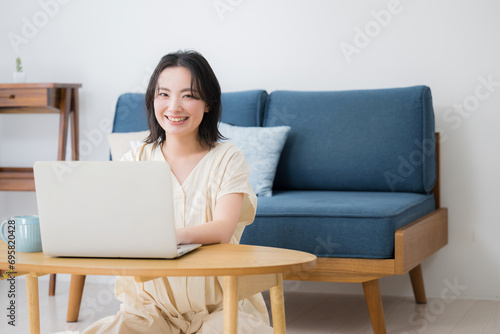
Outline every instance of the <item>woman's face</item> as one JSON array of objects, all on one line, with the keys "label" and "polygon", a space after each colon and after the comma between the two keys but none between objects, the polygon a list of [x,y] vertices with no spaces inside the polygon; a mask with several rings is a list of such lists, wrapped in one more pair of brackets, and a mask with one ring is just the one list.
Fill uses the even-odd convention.
[{"label": "woman's face", "polygon": [[205,113],[209,111],[208,105],[202,100],[198,99],[199,93],[195,91],[191,91],[191,73],[187,68],[179,66],[180,67],[169,67],[162,71],[159,76],[154,103],[155,115],[157,120],[161,127],[165,130],[167,138],[171,136],[183,137],[187,138],[192,136],[197,140],[198,129],[203,117]]}]

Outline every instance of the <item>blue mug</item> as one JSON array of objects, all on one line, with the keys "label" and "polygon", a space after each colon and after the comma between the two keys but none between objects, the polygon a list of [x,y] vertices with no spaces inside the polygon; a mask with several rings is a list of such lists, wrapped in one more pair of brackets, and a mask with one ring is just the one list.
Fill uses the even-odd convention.
[{"label": "blue mug", "polygon": [[21,252],[38,252],[42,251],[41,235],[40,232],[39,217],[35,215],[28,215],[26,216],[15,216],[1,223],[0,229],[2,238],[8,245],[14,246],[16,251]]}]

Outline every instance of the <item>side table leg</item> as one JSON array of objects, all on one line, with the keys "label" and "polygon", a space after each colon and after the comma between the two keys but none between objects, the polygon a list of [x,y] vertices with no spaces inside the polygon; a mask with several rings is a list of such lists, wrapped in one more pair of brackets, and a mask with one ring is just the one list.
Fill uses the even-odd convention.
[{"label": "side table leg", "polygon": [[72,117],[71,122],[72,144],[72,160],[79,160],[79,101],[78,88],[73,88],[72,91],[71,105]]},{"label": "side table leg", "polygon": [[66,154],[66,149],[68,129],[68,122],[71,105],[71,89],[67,88],[62,90],[61,97],[60,106],[59,135],[58,156],[58,160],[65,160]]},{"label": "side table leg", "polygon": [[278,334],[282,334],[286,333],[286,329],[285,314],[284,306],[283,283],[282,275],[280,272],[277,276],[277,280],[278,284],[270,288],[270,294],[272,314],[272,320],[274,331],[274,333]]},{"label": "side table leg", "polygon": [[238,276],[224,276],[223,281],[223,309],[224,325],[223,334],[237,334],[238,318]]},{"label": "side table leg", "polygon": [[40,334],[40,325],[39,302],[38,277],[30,274],[26,275],[26,285],[28,304],[29,326],[30,330],[30,334]]},{"label": "side table leg", "polygon": [[55,295],[56,285],[56,274],[50,274],[49,289],[49,296],[53,296]]}]

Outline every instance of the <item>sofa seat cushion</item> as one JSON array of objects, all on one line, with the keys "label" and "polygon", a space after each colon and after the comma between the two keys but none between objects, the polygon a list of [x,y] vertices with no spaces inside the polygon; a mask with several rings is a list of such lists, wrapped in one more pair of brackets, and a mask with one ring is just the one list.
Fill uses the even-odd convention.
[{"label": "sofa seat cushion", "polygon": [[293,249],[308,252],[320,257],[376,258],[381,259],[394,258],[394,234],[397,229],[433,211],[434,207],[434,198],[432,194],[385,192],[303,191],[275,191],[273,197],[259,198],[256,218],[253,224],[246,227],[240,243]]}]

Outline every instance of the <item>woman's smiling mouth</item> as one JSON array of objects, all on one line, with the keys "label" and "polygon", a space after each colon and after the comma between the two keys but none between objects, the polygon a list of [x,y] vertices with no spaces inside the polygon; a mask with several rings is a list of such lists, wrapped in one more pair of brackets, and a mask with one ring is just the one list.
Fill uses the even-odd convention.
[{"label": "woman's smiling mouth", "polygon": [[188,117],[176,117],[166,116],[169,121],[174,122],[180,122],[184,121],[188,119]]}]

